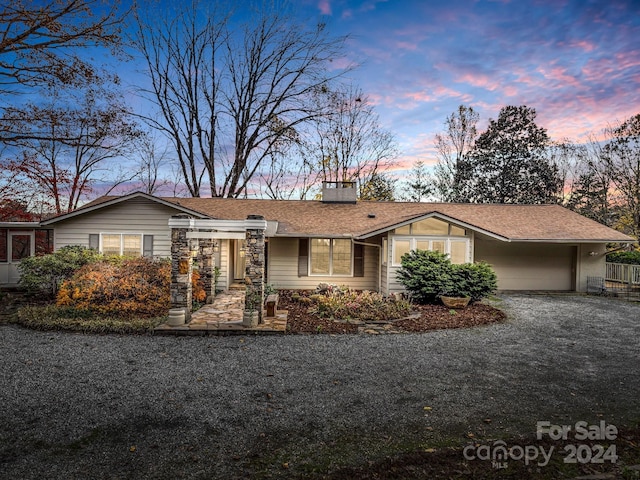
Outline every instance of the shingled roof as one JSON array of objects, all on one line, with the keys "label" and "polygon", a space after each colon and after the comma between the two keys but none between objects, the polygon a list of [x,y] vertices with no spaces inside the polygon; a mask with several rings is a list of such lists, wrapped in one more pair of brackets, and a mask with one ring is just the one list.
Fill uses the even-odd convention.
[{"label": "shingled roof", "polygon": [[244,220],[249,215],[262,215],[265,219],[278,222],[277,236],[311,237],[315,236],[346,237],[364,239],[426,216],[436,216],[499,239],[506,241],[552,242],[634,242],[634,239],[558,205],[465,204],[397,202],[359,202],[351,204],[324,203],[320,201],[207,198],[156,197],[140,193],[119,197],[101,197],[70,214],[64,215],[51,223],[61,220],[70,215],[82,214],[84,210],[93,210],[134,197],[142,196],[166,205],[174,205],[182,211],[206,218],[233,220]]},{"label": "shingled roof", "polygon": [[277,235],[294,236],[342,236],[358,238],[366,238],[424,216],[434,215],[508,241],[596,242],[633,241],[630,237],[557,205],[458,204],[401,202],[358,202],[354,204],[332,204],[319,201],[300,201],[205,198],[163,198],[165,200],[202,213],[212,218],[225,219],[244,219],[250,214],[262,215],[268,220],[278,221]]}]

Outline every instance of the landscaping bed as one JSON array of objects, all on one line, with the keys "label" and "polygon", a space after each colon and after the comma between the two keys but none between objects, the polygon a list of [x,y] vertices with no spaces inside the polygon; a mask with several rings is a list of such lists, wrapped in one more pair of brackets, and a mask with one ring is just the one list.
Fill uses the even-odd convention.
[{"label": "landscaping bed", "polygon": [[[452,310],[442,305],[411,305],[411,313],[403,318],[389,320],[396,331],[418,333],[432,330],[481,326],[504,321],[506,316],[501,310],[484,303],[478,302],[470,305],[463,309]],[[304,291],[280,290],[279,295],[279,308],[288,311],[287,333],[319,334],[350,334],[358,333],[358,326],[359,322],[355,319],[351,320],[339,320],[323,317],[314,312],[313,302],[309,299],[314,295],[312,291]],[[305,298],[310,300],[301,302],[300,298]]]}]

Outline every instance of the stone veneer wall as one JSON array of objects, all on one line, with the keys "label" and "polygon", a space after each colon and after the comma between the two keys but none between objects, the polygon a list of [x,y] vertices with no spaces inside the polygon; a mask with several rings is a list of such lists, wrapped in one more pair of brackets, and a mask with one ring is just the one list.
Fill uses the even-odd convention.
[{"label": "stone veneer wall", "polygon": [[[252,300],[257,304],[255,307],[259,314],[259,322],[263,324],[262,313],[262,309],[264,294],[264,288],[265,238],[265,229],[247,229],[246,234],[246,247],[245,258],[246,262],[245,273],[247,285],[245,304],[245,311],[250,311],[249,305]],[[248,215],[247,220],[263,220],[264,217],[257,215]]]},{"label": "stone veneer wall", "polygon": [[206,293],[206,303],[211,304],[215,295],[215,283],[214,272],[215,262],[214,249],[215,241],[212,239],[199,239],[199,255],[198,259],[199,267],[199,272],[203,287]]},{"label": "stone veneer wall", "polygon": [[[171,287],[170,292],[172,309],[184,309],[186,322],[190,320],[192,305],[192,286],[191,277],[193,269],[193,263],[189,245],[189,241],[186,236],[188,229],[184,228],[172,228],[171,233]],[[191,218],[187,216],[180,215],[173,218]]]}]

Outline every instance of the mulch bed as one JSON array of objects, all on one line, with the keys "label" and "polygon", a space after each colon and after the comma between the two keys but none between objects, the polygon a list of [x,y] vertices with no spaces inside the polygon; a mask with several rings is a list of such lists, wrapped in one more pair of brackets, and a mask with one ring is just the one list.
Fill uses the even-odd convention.
[{"label": "mulch bed", "polygon": [[[409,332],[416,333],[440,329],[465,328],[491,324],[504,321],[506,316],[501,310],[482,303],[474,303],[463,309],[453,310],[441,305],[414,305],[414,313],[420,315],[393,321],[394,329]],[[279,291],[279,309],[288,310],[287,333],[321,334],[345,334],[358,332],[358,324],[338,322],[328,318],[322,318],[309,312],[309,305],[292,300],[290,291]]]}]

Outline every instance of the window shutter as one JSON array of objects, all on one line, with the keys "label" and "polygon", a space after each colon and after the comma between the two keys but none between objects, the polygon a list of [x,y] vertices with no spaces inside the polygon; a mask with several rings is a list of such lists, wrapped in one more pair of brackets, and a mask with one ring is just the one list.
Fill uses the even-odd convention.
[{"label": "window shutter", "polygon": [[308,276],[308,264],[309,246],[309,242],[307,238],[299,238],[298,265],[298,277]]},{"label": "window shutter", "polygon": [[364,245],[358,244],[354,244],[354,277],[364,277]]},{"label": "window shutter", "polygon": [[144,235],[143,238],[143,257],[152,257],[153,255],[153,235]]},{"label": "window shutter", "polygon": [[99,234],[89,234],[89,248],[99,251]]}]

